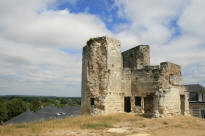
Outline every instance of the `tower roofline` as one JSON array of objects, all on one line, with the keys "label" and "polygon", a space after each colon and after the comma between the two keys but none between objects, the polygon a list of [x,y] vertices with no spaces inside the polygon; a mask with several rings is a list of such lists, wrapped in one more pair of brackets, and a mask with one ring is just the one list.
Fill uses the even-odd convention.
[{"label": "tower roofline", "polygon": [[137,49],[141,47],[146,47],[147,46],[149,48],[151,47],[149,45],[138,45],[130,49],[123,51],[122,53],[132,50]]},{"label": "tower roofline", "polygon": [[91,38],[87,41],[85,46],[83,48],[88,45],[89,45],[94,41],[102,41],[100,40],[109,41],[117,41],[120,45],[120,41],[116,39],[106,35],[104,36],[99,37]]}]

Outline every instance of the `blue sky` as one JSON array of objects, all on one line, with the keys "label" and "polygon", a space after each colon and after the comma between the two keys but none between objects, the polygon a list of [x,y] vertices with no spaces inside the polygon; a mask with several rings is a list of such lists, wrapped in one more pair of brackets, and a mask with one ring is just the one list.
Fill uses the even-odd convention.
[{"label": "blue sky", "polygon": [[87,1],[83,0],[79,0],[74,4],[68,2],[64,2],[60,4],[57,6],[57,10],[63,10],[67,9],[72,13],[82,13],[87,12],[87,13],[95,15],[99,17],[105,24],[107,28],[108,29],[114,32],[113,30],[113,26],[116,24],[121,23],[128,23],[128,20],[124,18],[122,18],[117,15],[118,9],[117,5],[116,7],[115,5],[115,1],[113,0],[91,0]]},{"label": "blue sky", "polygon": [[25,95],[44,95],[67,96],[80,96],[81,80],[82,47],[85,46],[87,40],[92,37],[107,35],[117,39],[121,41],[121,50],[123,51],[141,44],[149,44],[151,49],[151,64],[156,65],[164,61],[169,61],[181,65],[184,78],[185,84],[194,83],[199,83],[205,86],[205,39],[205,15],[201,13],[205,13],[205,2],[200,0],[133,0],[37,0],[33,1],[21,0],[1,0],[0,5],[0,95],[14,94]]}]

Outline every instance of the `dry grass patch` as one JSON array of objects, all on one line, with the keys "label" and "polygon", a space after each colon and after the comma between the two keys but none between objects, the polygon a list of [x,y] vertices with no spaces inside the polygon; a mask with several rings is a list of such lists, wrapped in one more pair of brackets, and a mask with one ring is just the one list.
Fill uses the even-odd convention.
[{"label": "dry grass patch", "polygon": [[[179,116],[175,117],[159,118],[145,118],[142,116],[134,114],[121,113],[119,114],[112,114],[101,116],[89,116],[69,117],[64,119],[47,121],[42,121],[30,123],[2,126],[0,126],[0,136],[79,136],[83,135],[90,136],[96,135],[113,136],[122,136],[128,134],[147,133],[151,136],[159,136],[163,135],[170,136],[201,136],[205,135],[205,120],[197,118],[191,117]],[[106,132],[110,129],[107,128],[111,128],[122,129],[126,127],[127,131],[123,133],[118,133]]]},{"label": "dry grass patch", "polygon": [[32,134],[32,136],[36,133],[37,134],[41,133],[50,132],[48,133],[54,132],[57,130],[70,130],[89,129],[103,129],[113,127],[113,125],[119,122],[130,121],[134,121],[141,120],[144,118],[133,114],[120,113],[116,114],[112,114],[99,116],[85,116],[73,117],[69,117],[64,119],[45,121],[41,121],[30,123],[18,124],[14,124],[0,127],[0,136],[13,136],[13,135],[17,136],[21,136],[19,132],[23,132],[27,135]]},{"label": "dry grass patch", "polygon": [[93,122],[91,123],[86,123],[82,125],[81,126],[82,129],[100,129],[111,128],[114,126],[106,122]]}]

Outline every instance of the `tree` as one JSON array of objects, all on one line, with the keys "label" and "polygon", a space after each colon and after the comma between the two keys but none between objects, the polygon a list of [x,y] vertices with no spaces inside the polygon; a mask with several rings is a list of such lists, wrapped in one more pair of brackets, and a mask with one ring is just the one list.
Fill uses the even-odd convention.
[{"label": "tree", "polygon": [[34,111],[35,112],[41,109],[42,105],[41,101],[36,100],[32,102],[31,105],[31,111]]},{"label": "tree", "polygon": [[27,110],[27,106],[26,105],[22,100],[15,98],[11,100],[7,103],[8,117],[10,119],[26,111]]},{"label": "tree", "polygon": [[1,99],[0,101],[0,123],[6,121],[8,118],[8,114],[7,110],[6,105]]},{"label": "tree", "polygon": [[66,98],[62,98],[60,101],[60,104],[65,104],[63,105],[67,104],[67,99]]}]

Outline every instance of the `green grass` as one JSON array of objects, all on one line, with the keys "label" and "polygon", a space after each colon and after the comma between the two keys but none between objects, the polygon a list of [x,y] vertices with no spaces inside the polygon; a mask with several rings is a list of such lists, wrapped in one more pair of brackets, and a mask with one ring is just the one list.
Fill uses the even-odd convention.
[{"label": "green grass", "polygon": [[25,124],[18,124],[14,127],[19,128],[27,128],[27,125]]},{"label": "green grass", "polygon": [[168,122],[165,121],[161,122],[165,125],[168,125]]},{"label": "green grass", "polygon": [[100,129],[111,128],[114,126],[108,122],[94,122],[92,123],[86,123],[82,125],[81,126],[82,129]]}]

